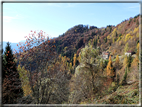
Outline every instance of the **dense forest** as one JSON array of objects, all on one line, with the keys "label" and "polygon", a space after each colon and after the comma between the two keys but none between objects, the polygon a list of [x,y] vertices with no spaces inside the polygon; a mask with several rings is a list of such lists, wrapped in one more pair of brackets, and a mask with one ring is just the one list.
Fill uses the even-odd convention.
[{"label": "dense forest", "polygon": [[[140,63],[141,55],[139,51],[140,46],[139,39],[140,15],[128,19],[123,21],[119,24],[117,26],[109,25],[105,27],[99,28],[95,26],[89,26],[81,24],[73,27],[69,29],[64,33],[57,38],[53,39],[48,39],[50,38],[44,36],[44,32],[41,30],[40,32],[32,31],[28,38],[26,35],[26,42],[17,44],[19,48],[19,52],[12,51],[9,43],[8,42],[4,53],[2,55],[2,93],[3,97],[2,102],[4,104],[9,104],[13,103],[22,104],[139,104],[139,80],[140,76],[139,67]],[[35,36],[36,33],[39,36]]]}]

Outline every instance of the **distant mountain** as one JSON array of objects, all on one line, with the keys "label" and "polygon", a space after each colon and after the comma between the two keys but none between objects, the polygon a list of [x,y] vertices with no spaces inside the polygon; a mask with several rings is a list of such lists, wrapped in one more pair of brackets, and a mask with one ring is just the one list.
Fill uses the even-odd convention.
[{"label": "distant mountain", "polygon": [[[19,42],[17,43],[12,43],[10,42],[11,47],[14,52],[14,48],[18,53],[19,51],[17,44],[19,44]],[[7,44],[7,42],[3,41],[3,51],[5,51],[5,48]],[[26,41],[27,40],[24,40],[20,41],[20,43],[25,43]],[[36,46],[38,45],[34,45],[32,47]]]},{"label": "distant mountain", "polygon": [[[19,43],[11,43],[10,41],[10,43],[12,50],[16,49],[14,50],[18,51],[18,47],[17,44]],[[3,51],[5,51],[5,47],[7,46],[7,42],[5,41],[3,41]],[[19,41],[21,42],[25,42],[27,40],[21,40],[23,41]]]}]

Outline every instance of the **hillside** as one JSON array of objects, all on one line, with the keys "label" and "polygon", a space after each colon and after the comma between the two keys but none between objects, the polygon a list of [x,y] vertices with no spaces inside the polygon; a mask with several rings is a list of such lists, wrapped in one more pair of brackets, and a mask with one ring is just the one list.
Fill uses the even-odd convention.
[{"label": "hillside", "polygon": [[124,54],[124,48],[127,43],[129,44],[129,50],[136,52],[135,47],[137,44],[139,40],[139,16],[135,16],[134,18],[131,18],[122,22],[116,26],[108,25],[107,27],[103,28],[98,28],[94,26],[90,26],[90,29],[88,26],[82,25],[77,25],[71,28],[67,31],[54,40],[56,41],[57,52],[59,53],[72,59],[75,53],[79,54],[80,50],[85,47],[85,44],[89,42],[89,40],[93,39],[92,44],[96,49],[96,47],[100,47],[100,51],[110,51],[111,54],[115,54],[116,52],[119,56],[120,55]]},{"label": "hillside", "polygon": [[[21,99],[17,99],[17,103],[27,104],[25,103],[48,104],[139,104],[139,64],[140,66],[139,60],[142,56],[139,56],[139,22],[140,16],[138,15],[133,18],[129,18],[129,20],[122,21],[121,23],[116,26],[109,25],[105,27],[99,28],[95,26],[76,25],[58,37],[59,38],[52,39],[46,38],[42,35],[43,31],[39,32],[39,38],[29,37],[23,46],[19,47],[23,51],[15,54],[16,60],[18,66],[17,68],[19,72],[21,80],[25,85],[22,86],[24,91],[24,95]],[[32,45],[36,41],[37,44],[34,48]]]}]

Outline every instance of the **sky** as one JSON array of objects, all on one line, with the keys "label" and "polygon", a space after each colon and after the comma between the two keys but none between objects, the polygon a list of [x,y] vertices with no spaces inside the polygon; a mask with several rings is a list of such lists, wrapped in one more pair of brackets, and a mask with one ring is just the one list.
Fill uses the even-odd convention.
[{"label": "sky", "polygon": [[21,41],[25,40],[24,36],[28,36],[31,30],[34,31],[41,30],[47,33],[50,38],[57,37],[62,34],[66,32],[69,28],[71,28],[76,25],[80,24],[93,26],[97,26],[98,28],[105,27],[108,25],[115,25],[115,26],[120,23],[126,19],[128,19],[137,15],[140,13],[140,4],[138,3],[3,3],[3,41],[7,42],[8,41],[12,43],[17,43]]}]

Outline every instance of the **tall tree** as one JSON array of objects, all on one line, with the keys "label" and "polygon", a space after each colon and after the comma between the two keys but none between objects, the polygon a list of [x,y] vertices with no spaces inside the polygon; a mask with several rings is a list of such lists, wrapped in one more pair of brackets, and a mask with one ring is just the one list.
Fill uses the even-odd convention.
[{"label": "tall tree", "polygon": [[107,67],[107,76],[112,77],[116,76],[114,75],[114,71],[111,59],[111,55],[109,58],[109,61]]},{"label": "tall tree", "polygon": [[99,55],[98,57],[99,51],[97,49],[93,48],[94,47],[90,45],[86,45],[85,48],[82,48],[80,53],[79,54],[80,56],[79,57],[80,63],[75,70],[75,74],[73,78],[72,77],[73,83],[73,89],[76,91],[72,91],[70,97],[69,103],[79,103],[81,99],[82,98],[86,98],[90,95],[98,92],[100,87],[100,84],[99,83],[101,79],[99,81],[99,77],[100,79],[102,75],[103,74],[99,75]]},{"label": "tall tree", "polygon": [[25,96],[31,95],[32,91],[30,86],[28,77],[29,73],[29,71],[25,70],[24,66],[22,67],[21,68],[19,64],[17,69],[19,73],[20,79],[22,83],[22,87],[24,95]]},{"label": "tall tree", "polygon": [[[1,52],[2,64],[2,71],[5,71],[5,67],[6,61],[4,59],[3,49]],[[2,72],[2,83],[5,77],[5,72]]]},{"label": "tall tree", "polygon": [[[31,31],[30,35],[27,37],[26,35],[26,42],[23,44],[18,44],[16,45],[20,47],[18,48],[22,50],[22,52],[18,54],[20,54],[19,62],[20,66],[24,66],[25,70],[29,71],[29,75],[28,76],[29,82],[32,92],[31,91],[32,95],[33,101],[35,104],[45,104],[49,103],[50,98],[53,93],[53,90],[55,85],[50,83],[52,83],[57,80],[53,80],[53,76],[55,72],[51,72],[50,68],[48,71],[49,66],[51,66],[54,62],[54,58],[56,58],[57,57],[55,49],[56,48],[55,44],[55,40],[51,39],[49,41],[49,37],[41,30],[40,32],[36,33],[36,31]],[[36,47],[33,47],[34,46]]]},{"label": "tall tree", "polygon": [[11,48],[10,44],[8,41],[4,54],[4,60],[6,61],[5,65],[5,69],[2,70],[4,78],[2,86],[3,90],[2,91],[3,96],[2,103],[7,104],[11,104],[16,103],[17,98],[22,97],[23,95],[23,91],[21,87],[21,82],[19,78],[19,74],[17,70],[16,63],[15,63],[13,54]]}]

